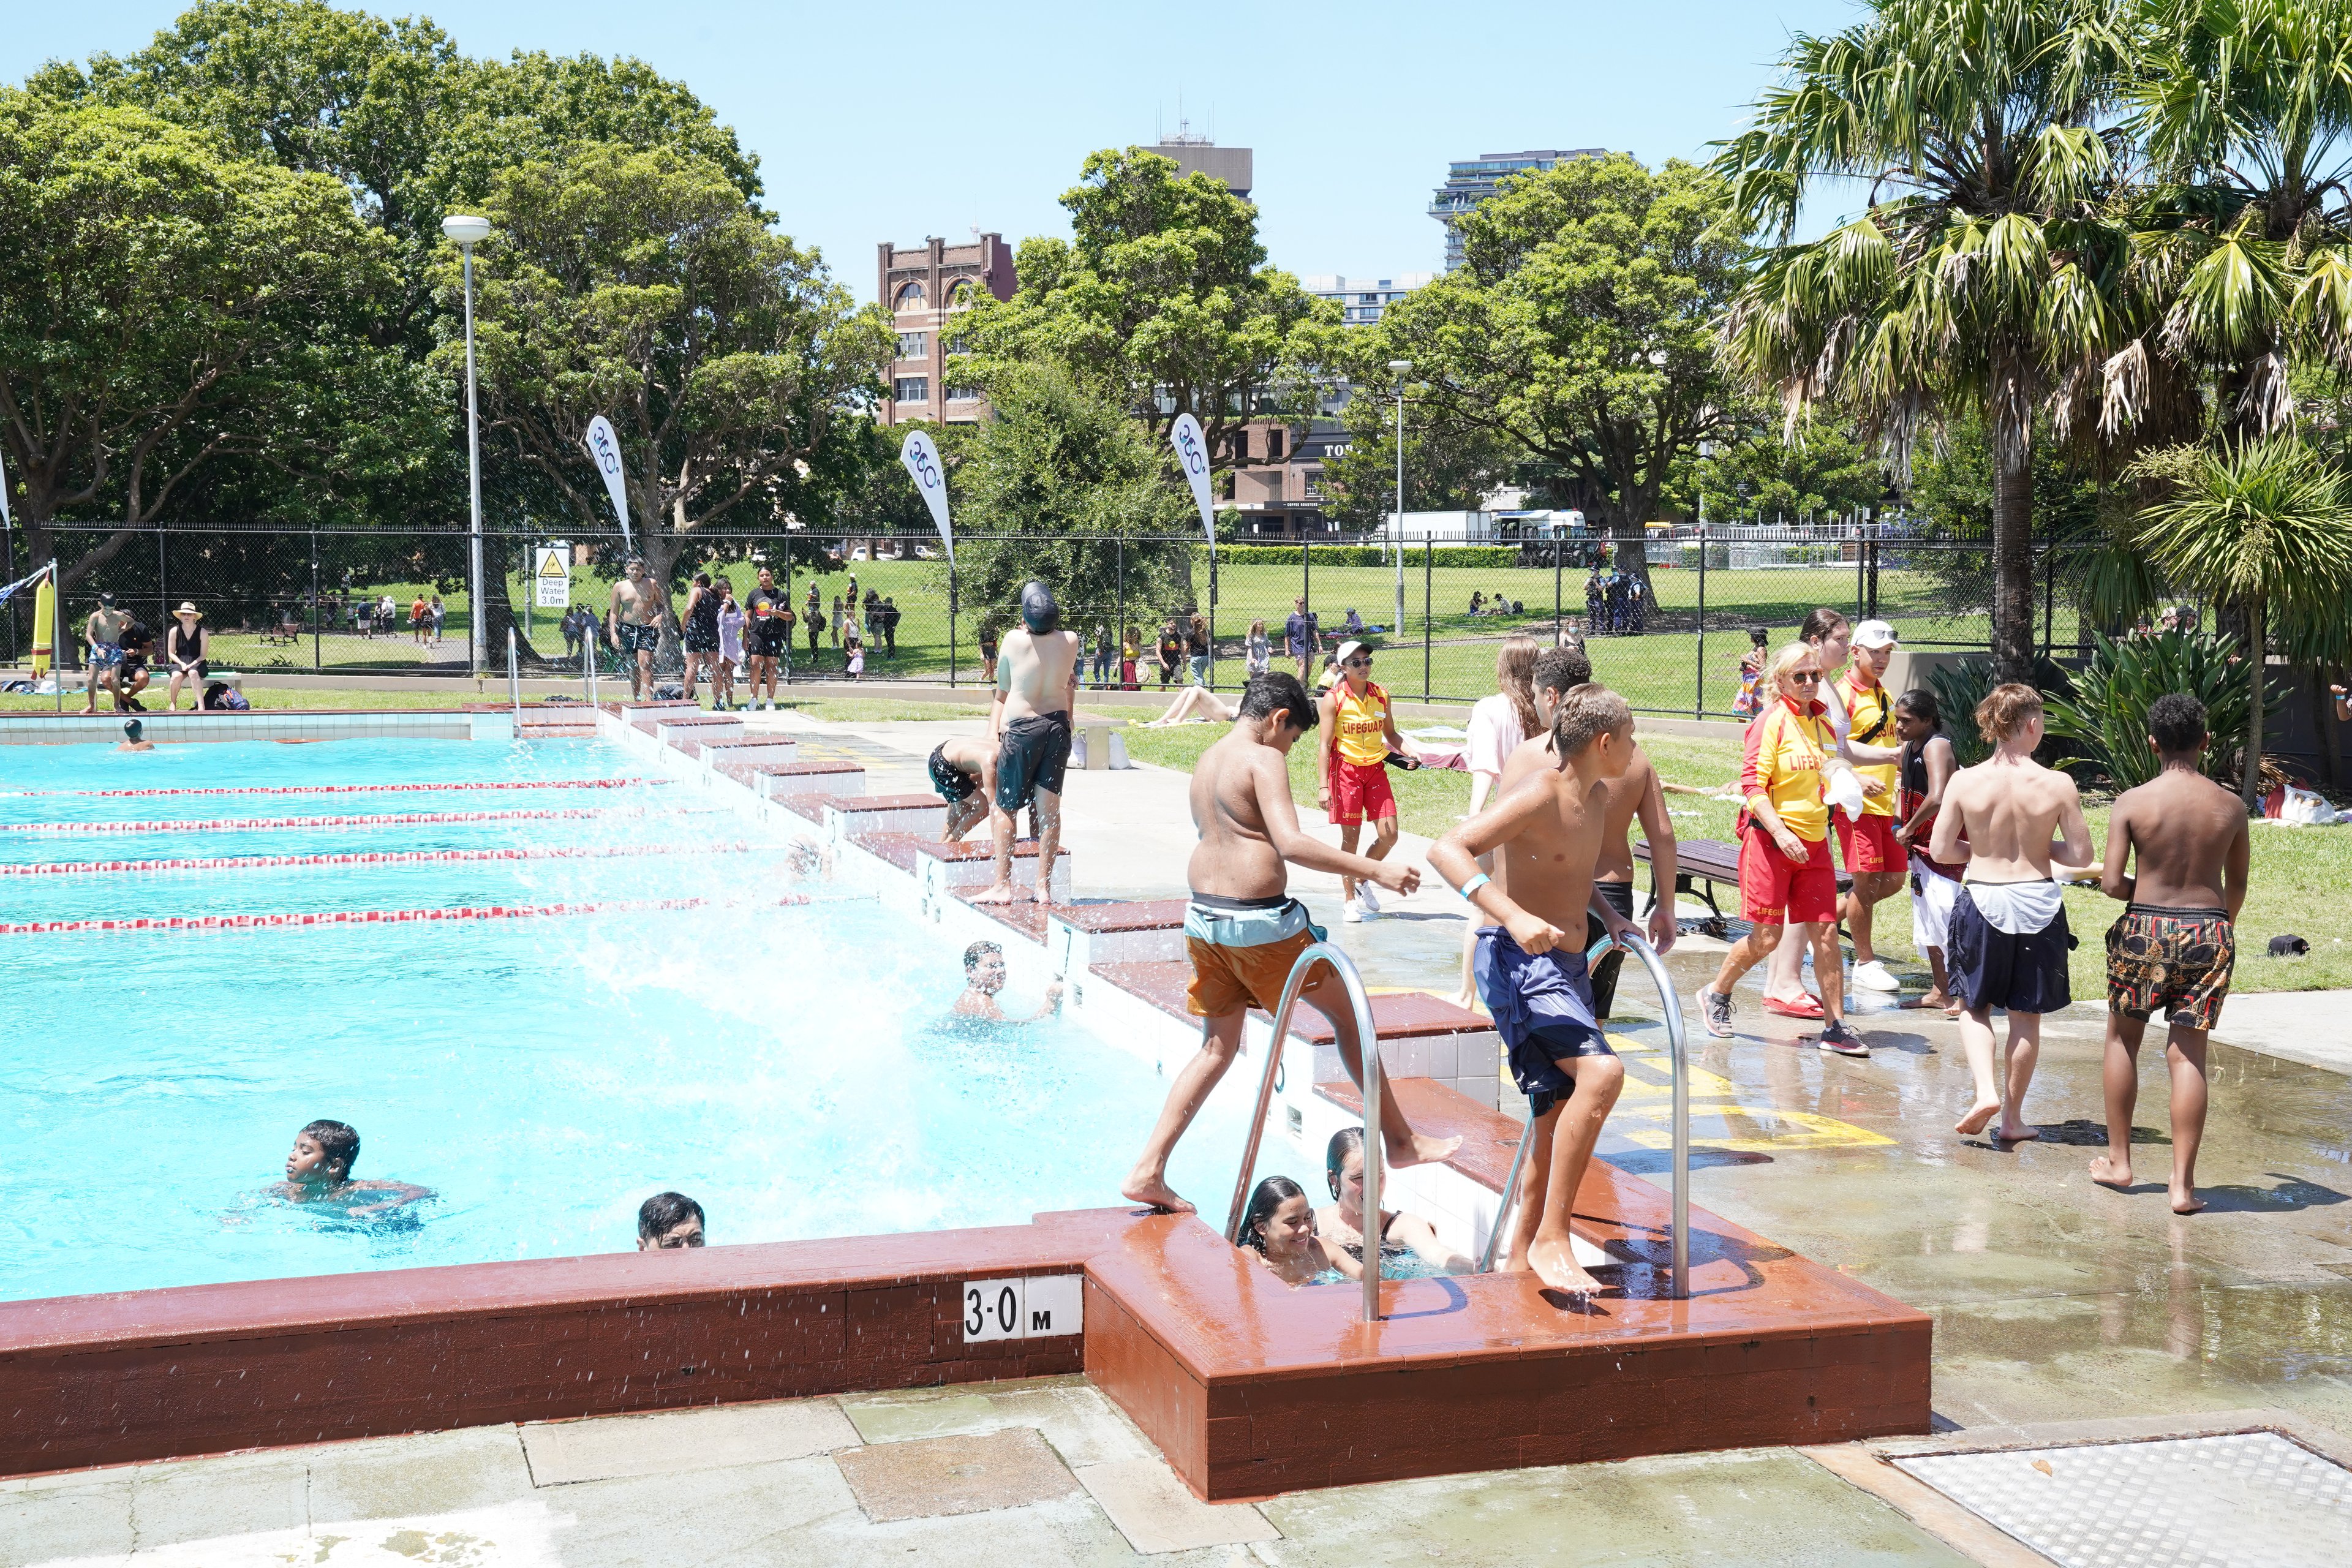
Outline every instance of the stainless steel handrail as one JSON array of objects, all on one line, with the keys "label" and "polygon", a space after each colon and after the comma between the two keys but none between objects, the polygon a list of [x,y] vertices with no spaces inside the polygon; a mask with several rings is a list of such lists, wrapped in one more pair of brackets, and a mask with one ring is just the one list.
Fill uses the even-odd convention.
[{"label": "stainless steel handrail", "polygon": [[[1384,1145],[1379,1133],[1384,1079],[1368,994],[1351,957],[1337,946],[1319,941],[1301,952],[1287,977],[1273,1017],[1269,1050],[1225,1226],[1228,1243],[1238,1247],[1254,1171],[1286,1043],[1290,1017],[1309,973],[1318,963],[1328,963],[1347,992],[1354,1016],[1363,1067],[1365,1215],[1380,1214]],[[1368,1228],[1363,1275],[1362,1310],[1365,1322],[1380,1321],[1378,1226],[1375,1220]]]},{"label": "stainless steel handrail", "polygon": [[[1672,1200],[1670,1299],[1685,1300],[1689,1295],[1688,1254],[1689,1083],[1685,1030],[1677,992],[1659,953],[1638,934],[1621,942],[1607,938],[1589,954],[1594,962],[1615,945],[1641,958],[1660,991],[1669,1043],[1672,1076]],[[1480,1272],[1491,1271],[1532,1141],[1533,1117],[1526,1125],[1496,1208],[1495,1224],[1479,1262]]]},{"label": "stainless steel handrail", "polygon": [[520,683],[517,634],[510,625],[509,632],[508,649],[510,702],[514,713],[519,719],[522,706]]},{"label": "stainless steel handrail", "polygon": [[584,679],[587,700],[592,710],[599,707],[597,668],[597,640],[604,635],[601,624],[592,629],[589,636],[583,638],[583,656]]}]

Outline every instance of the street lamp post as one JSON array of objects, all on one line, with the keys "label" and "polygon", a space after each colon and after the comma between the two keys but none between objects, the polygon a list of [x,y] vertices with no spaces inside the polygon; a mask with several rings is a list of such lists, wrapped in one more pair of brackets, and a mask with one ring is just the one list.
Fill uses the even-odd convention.
[{"label": "street lamp post", "polygon": [[470,514],[469,555],[469,640],[472,674],[479,681],[484,672],[487,598],[484,594],[482,521],[478,441],[478,411],[475,363],[472,247],[488,236],[492,226],[486,218],[469,216],[452,216],[443,219],[442,229],[449,239],[459,246],[463,260]]},{"label": "street lamp post", "polygon": [[1388,362],[1388,367],[1397,379],[1396,431],[1396,501],[1393,537],[1395,548],[1394,635],[1402,639],[1404,616],[1403,542],[1404,494],[1404,378],[1412,367],[1412,362],[1400,359]]}]

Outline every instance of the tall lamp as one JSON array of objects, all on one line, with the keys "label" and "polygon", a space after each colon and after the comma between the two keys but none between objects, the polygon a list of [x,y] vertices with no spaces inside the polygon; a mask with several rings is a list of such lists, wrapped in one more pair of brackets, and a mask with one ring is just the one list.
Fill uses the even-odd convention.
[{"label": "tall lamp", "polygon": [[460,247],[463,259],[470,514],[469,561],[469,640],[472,673],[478,681],[484,674],[486,599],[484,593],[478,437],[478,409],[476,382],[473,299],[473,247],[493,231],[488,220],[478,216],[450,216],[442,221],[444,234]]},{"label": "tall lamp", "polygon": [[1403,543],[1404,540],[1404,439],[1403,431],[1405,376],[1412,367],[1412,361],[1400,359],[1388,362],[1388,367],[1397,380],[1396,426],[1396,501],[1393,540],[1395,548],[1394,635],[1402,639],[1404,616]]}]

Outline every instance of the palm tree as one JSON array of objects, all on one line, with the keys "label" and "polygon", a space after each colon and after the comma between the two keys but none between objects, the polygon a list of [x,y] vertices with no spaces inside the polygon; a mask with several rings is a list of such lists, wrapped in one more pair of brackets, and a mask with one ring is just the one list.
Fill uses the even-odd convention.
[{"label": "palm tree", "polygon": [[[1870,17],[1835,37],[1797,36],[1782,58],[1783,82],[1757,101],[1754,122],[1719,157],[1744,216],[1775,240],[1723,323],[1723,345],[1745,379],[1780,396],[1791,428],[1820,401],[1843,401],[1885,442],[1898,475],[1906,472],[1914,437],[1954,405],[1980,412],[1994,457],[1992,654],[2002,679],[2032,679],[2032,457],[2036,415],[2057,392],[2063,401],[2112,354],[2129,235],[2102,210],[2119,141],[2098,128],[2126,56],[2120,0],[1874,0]],[[1814,242],[1790,243],[1801,201],[1831,178],[1868,181],[1867,210]]]},{"label": "palm tree", "polygon": [[2258,795],[2263,726],[2263,688],[2268,642],[2273,631],[2291,641],[2341,640],[2346,635],[2342,607],[2352,590],[2352,485],[2341,470],[2289,435],[2227,441],[2219,447],[2175,448],[2143,458],[2134,468],[2146,477],[2173,481],[2174,496],[2142,511],[2137,542],[2172,580],[2236,611],[2246,627],[2251,682],[2248,740],[2241,793],[2251,809]]}]

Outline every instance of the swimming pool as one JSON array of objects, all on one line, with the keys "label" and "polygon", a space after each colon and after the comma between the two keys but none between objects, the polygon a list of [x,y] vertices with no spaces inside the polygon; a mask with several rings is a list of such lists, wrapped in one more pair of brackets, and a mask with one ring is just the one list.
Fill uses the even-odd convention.
[{"label": "swimming pool", "polygon": [[[1165,1093],[1152,1067],[1072,1023],[967,1026],[948,1016],[961,979],[955,951],[892,914],[855,882],[796,882],[784,837],[688,782],[655,781],[625,751],[604,742],[399,740],[193,744],[131,757],[95,745],[16,746],[0,754],[0,1300],[629,1249],[637,1204],[666,1188],[701,1201],[716,1244],[1025,1222],[1035,1212],[1109,1205]],[[320,1116],[352,1122],[364,1140],[356,1175],[421,1184],[435,1198],[364,1224],[268,1196],[297,1129]],[[16,931],[37,922],[410,911],[407,921],[223,931]],[[1171,1172],[1180,1189],[1220,1200],[1241,1138],[1238,1115],[1213,1100]],[[429,910],[546,910],[530,918],[425,919]],[[238,864],[179,869],[78,868],[225,858]],[[295,793],[110,795],[121,789]]]}]

